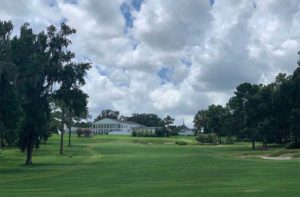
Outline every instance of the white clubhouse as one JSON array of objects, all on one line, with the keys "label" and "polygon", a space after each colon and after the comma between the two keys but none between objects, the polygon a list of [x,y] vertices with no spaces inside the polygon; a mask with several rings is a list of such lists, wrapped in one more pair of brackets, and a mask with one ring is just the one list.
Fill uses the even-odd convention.
[{"label": "white clubhouse", "polygon": [[125,135],[131,135],[132,130],[135,129],[140,128],[144,128],[145,126],[134,122],[128,121],[119,120],[115,119],[105,118],[94,122],[92,126],[92,130],[94,134],[106,134]]}]

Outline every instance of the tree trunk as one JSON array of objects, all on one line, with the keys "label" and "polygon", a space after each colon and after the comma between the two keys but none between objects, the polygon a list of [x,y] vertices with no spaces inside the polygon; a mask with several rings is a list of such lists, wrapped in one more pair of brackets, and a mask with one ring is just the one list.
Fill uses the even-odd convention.
[{"label": "tree trunk", "polygon": [[263,137],[263,147],[266,148],[267,146],[267,142],[265,137]]},{"label": "tree trunk", "polygon": [[60,149],[59,153],[62,154],[63,154],[64,142],[63,138],[64,136],[64,109],[62,106],[61,121],[61,132],[60,145]]},{"label": "tree trunk", "polygon": [[71,120],[72,122],[72,117],[71,110],[69,110],[69,137],[68,146],[71,146],[71,122],[72,124]]},{"label": "tree trunk", "polygon": [[32,165],[32,160],[33,146],[32,142],[31,142],[27,145],[26,152],[27,158],[25,164],[26,165]]},{"label": "tree trunk", "polygon": [[286,145],[288,142],[288,136],[287,132],[284,132],[284,144]]},{"label": "tree trunk", "polygon": [[255,131],[252,131],[252,149],[255,150],[256,149],[255,146]]}]

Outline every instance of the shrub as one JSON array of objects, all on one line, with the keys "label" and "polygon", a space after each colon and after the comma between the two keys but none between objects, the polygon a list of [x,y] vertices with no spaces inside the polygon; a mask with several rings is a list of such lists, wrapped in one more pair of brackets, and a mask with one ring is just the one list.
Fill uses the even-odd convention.
[{"label": "shrub", "polygon": [[161,128],[156,128],[155,132],[155,136],[160,137],[169,137],[170,133],[170,132],[167,128],[163,127]]},{"label": "shrub", "polygon": [[161,127],[163,128],[155,128],[155,131],[151,130],[133,130],[131,133],[132,136],[135,137],[169,137],[170,133],[170,132],[167,128]]},{"label": "shrub", "polygon": [[182,141],[176,141],[175,144],[180,145],[187,145],[189,143]]},{"label": "shrub", "polygon": [[137,136],[137,133],[134,129],[131,134],[134,138],[135,137]]},{"label": "shrub", "polygon": [[77,133],[78,137],[83,137],[81,136],[87,137],[91,137],[92,135],[92,131],[89,129],[77,129]]},{"label": "shrub", "polygon": [[212,133],[207,134],[201,133],[196,136],[196,140],[200,143],[205,144],[217,144],[218,140],[218,138],[216,134]]},{"label": "shrub", "polygon": [[286,143],[285,149],[296,149],[300,148],[300,143],[296,143],[295,141],[293,141],[289,142],[287,145]]},{"label": "shrub", "polygon": [[131,133],[132,136],[135,137],[155,137],[155,134],[153,132],[149,131],[137,131],[133,130]]}]

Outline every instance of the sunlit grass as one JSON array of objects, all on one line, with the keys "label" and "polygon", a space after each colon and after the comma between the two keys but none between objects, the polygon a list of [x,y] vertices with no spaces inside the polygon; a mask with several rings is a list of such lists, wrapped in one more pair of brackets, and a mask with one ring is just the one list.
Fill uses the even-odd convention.
[{"label": "sunlit grass", "polygon": [[[265,160],[255,156],[260,155],[271,155],[276,156],[286,153],[280,148],[272,148],[268,150],[252,151],[248,142],[235,145],[212,146],[206,145],[197,145],[193,137],[149,138],[144,138],[125,136],[95,136],[91,138],[78,138],[74,135],[71,147],[65,146],[65,155],[59,155],[59,137],[54,135],[46,146],[42,145],[40,149],[34,152],[33,166],[24,166],[25,155],[17,149],[3,150],[0,155],[0,196],[128,196],[132,197],[137,196],[256,196],[286,196],[298,196],[300,189],[300,159],[295,159],[284,161]],[[189,143],[183,147],[174,143],[180,141],[185,141]],[[300,151],[294,151],[294,157],[298,156]]]}]

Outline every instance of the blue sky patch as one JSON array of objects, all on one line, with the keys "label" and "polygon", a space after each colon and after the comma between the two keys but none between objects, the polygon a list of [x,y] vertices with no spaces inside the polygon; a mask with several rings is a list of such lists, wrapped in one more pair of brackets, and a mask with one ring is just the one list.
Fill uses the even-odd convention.
[{"label": "blue sky patch", "polygon": [[131,27],[129,28],[133,27],[133,19],[130,9],[130,5],[127,4],[129,3],[124,2],[121,6],[121,8],[120,8],[123,15],[126,23],[126,27]]},{"label": "blue sky patch", "polygon": [[78,4],[78,0],[64,0],[65,3],[74,4]]},{"label": "blue sky patch", "polygon": [[141,6],[144,0],[132,0],[132,5],[136,11],[140,11]]},{"label": "blue sky patch", "polygon": [[139,11],[141,7],[143,0],[131,0],[130,2],[126,1],[121,5],[120,9],[122,13],[125,20],[126,25],[125,28],[125,33],[127,33],[129,28],[131,28],[133,27],[133,23],[134,19],[131,12],[132,12],[133,9],[137,10],[135,11]]},{"label": "blue sky patch", "polygon": [[162,83],[168,82],[170,81],[170,77],[172,70],[170,68],[166,67],[162,67],[157,73],[160,78]]},{"label": "blue sky patch", "polygon": [[181,58],[181,62],[190,68],[192,64],[191,60],[187,58]]}]

